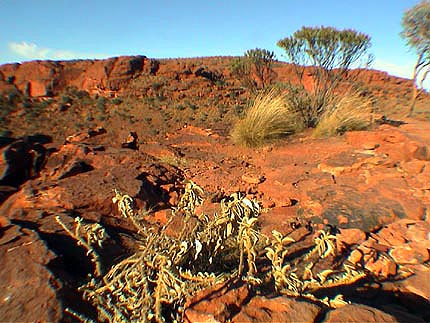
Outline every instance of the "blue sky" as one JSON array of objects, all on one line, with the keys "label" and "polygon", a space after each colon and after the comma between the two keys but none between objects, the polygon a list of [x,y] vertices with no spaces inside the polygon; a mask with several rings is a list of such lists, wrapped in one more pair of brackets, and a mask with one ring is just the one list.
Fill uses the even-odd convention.
[{"label": "blue sky", "polygon": [[258,47],[275,51],[278,59],[283,60],[281,49],[276,46],[276,42],[304,26],[332,26],[340,29],[351,28],[369,35],[372,39],[371,51],[375,57],[374,68],[385,70],[394,75],[410,77],[415,59],[415,54],[409,50],[399,35],[402,16],[405,10],[415,5],[419,0],[285,0],[281,1],[227,0],[216,1],[194,0],[169,1],[165,0],[124,0],[120,1],[104,0],[0,0],[0,64],[40,59],[102,58],[114,56],[139,54],[157,58],[226,55],[242,55],[245,50]]}]

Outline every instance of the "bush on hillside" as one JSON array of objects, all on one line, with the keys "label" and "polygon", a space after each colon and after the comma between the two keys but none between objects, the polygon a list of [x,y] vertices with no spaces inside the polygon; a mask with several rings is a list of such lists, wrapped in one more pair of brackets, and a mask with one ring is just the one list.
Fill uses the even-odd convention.
[{"label": "bush on hillside", "polygon": [[231,67],[231,74],[239,78],[244,86],[254,91],[258,88],[265,88],[272,83],[275,73],[273,70],[273,64],[276,58],[274,52],[264,49],[256,48],[245,51],[244,56],[233,60]]},{"label": "bush on hillside", "polygon": [[[327,103],[342,81],[349,77],[348,72],[353,67],[367,66],[371,61],[371,55],[366,55],[371,45],[369,36],[351,29],[340,30],[330,27],[303,27],[291,36],[278,41],[277,45],[285,50],[288,59],[290,63],[294,64],[294,71],[299,80],[300,84],[304,86],[304,77],[310,77],[313,83],[305,89],[309,93],[310,106],[302,106],[307,110],[301,111],[307,127],[315,127],[320,117],[325,111],[327,107]],[[310,66],[314,66],[313,70],[305,69]]]}]

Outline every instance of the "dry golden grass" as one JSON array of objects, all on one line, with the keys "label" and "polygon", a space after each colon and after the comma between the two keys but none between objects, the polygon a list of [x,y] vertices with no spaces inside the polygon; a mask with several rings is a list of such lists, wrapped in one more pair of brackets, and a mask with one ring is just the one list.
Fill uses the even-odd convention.
[{"label": "dry golden grass", "polygon": [[313,133],[313,136],[319,138],[332,136],[345,133],[346,131],[363,130],[367,129],[370,125],[372,121],[372,106],[373,104],[371,99],[359,95],[359,93],[353,92],[351,93],[334,96],[332,100],[327,105],[327,109],[321,117]]},{"label": "dry golden grass", "polygon": [[234,142],[243,145],[250,147],[259,147],[269,142],[289,135],[302,130],[303,126],[300,118],[296,112],[294,112],[288,104],[284,94],[280,90],[272,89],[272,90],[260,93],[254,100],[246,113],[244,118],[235,124],[231,134]]}]

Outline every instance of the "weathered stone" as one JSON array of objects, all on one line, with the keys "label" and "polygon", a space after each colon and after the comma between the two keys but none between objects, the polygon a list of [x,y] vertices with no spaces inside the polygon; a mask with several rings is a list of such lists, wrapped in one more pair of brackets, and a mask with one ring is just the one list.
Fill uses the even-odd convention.
[{"label": "weathered stone", "polygon": [[317,317],[321,309],[317,305],[297,300],[297,299],[285,297],[278,297],[270,299],[258,296],[253,298],[252,298],[250,302],[241,308],[240,312],[233,318],[232,322],[283,322],[287,323],[300,322],[313,322]]},{"label": "weathered stone", "polygon": [[427,248],[419,244],[412,243],[403,245],[393,247],[390,251],[390,256],[399,264],[416,264],[423,263],[429,260],[429,252]]},{"label": "weathered stone", "polygon": [[16,187],[20,185],[29,179],[38,175],[46,159],[46,150],[43,145],[44,141],[39,144],[37,136],[29,136],[16,140],[1,150],[2,155],[2,159],[0,163],[0,170],[2,170],[0,181],[0,185]]},{"label": "weathered stone", "polygon": [[340,322],[347,323],[359,323],[366,322],[370,323],[372,322],[376,323],[387,322],[400,322],[393,316],[375,308],[370,307],[365,305],[351,304],[331,311],[327,314],[325,319],[322,323],[336,323]]},{"label": "weathered stone", "polygon": [[127,148],[135,150],[139,149],[138,148],[138,136],[136,132],[129,132],[125,140],[121,145],[122,148]]},{"label": "weathered stone", "polygon": [[54,322],[60,321],[63,315],[62,301],[57,293],[61,284],[46,267],[56,256],[51,252],[38,236],[35,232],[27,229],[15,230],[16,226],[13,225],[7,229],[5,234],[9,235],[9,231],[13,231],[10,239],[3,240],[3,242],[0,246],[0,254],[2,261],[2,268],[0,271],[0,316],[2,321],[7,322],[33,322],[37,321]]},{"label": "weathered stone", "polygon": [[359,264],[363,258],[363,253],[358,249],[356,249],[352,251],[348,257],[348,259],[351,263],[355,264]]},{"label": "weathered stone", "polygon": [[373,275],[378,276],[384,279],[395,276],[397,272],[397,264],[391,259],[387,257],[379,256],[376,260],[372,258],[368,260],[365,264],[365,268],[370,271]]},{"label": "weathered stone", "polygon": [[249,184],[259,184],[263,182],[264,182],[265,178],[264,176],[248,174],[245,174],[241,177],[243,181]]},{"label": "weathered stone", "polygon": [[93,166],[89,164],[89,162],[82,160],[75,160],[70,163],[67,166],[63,171],[59,173],[58,178],[60,180],[69,177],[75,176],[82,173],[88,172],[94,169],[94,167]]},{"label": "weathered stone", "polygon": [[213,315],[213,314],[204,313],[191,309],[187,309],[185,312],[185,322],[194,323],[221,323],[221,321],[217,320]]},{"label": "weathered stone", "polygon": [[341,242],[349,246],[361,244],[366,238],[366,233],[359,229],[340,229],[340,233],[336,234],[337,241]]},{"label": "weathered stone", "polygon": [[156,70],[155,66],[149,69],[144,69],[144,65],[151,65],[152,60],[147,59],[145,56],[123,56],[101,60],[55,61],[39,61],[25,62],[21,64],[6,64],[0,66],[0,74],[2,74],[8,79],[13,79],[13,85],[23,94],[33,97],[38,97],[51,96],[58,93],[68,86],[74,86],[81,90],[87,91],[92,94],[102,94],[109,95],[111,91],[117,91],[128,84],[133,77],[143,71],[149,74]]},{"label": "weathered stone", "polygon": [[409,292],[419,296],[426,300],[428,302],[430,302],[430,270],[428,267],[420,265],[422,266],[414,266],[414,268],[410,268],[413,270],[413,275],[401,282],[402,289],[404,289]]},{"label": "weathered stone", "polygon": [[191,299],[187,301],[186,308],[186,317],[191,316],[190,322],[192,318],[208,320],[204,322],[225,322],[231,319],[235,312],[243,306],[243,302],[249,297],[249,291],[246,285],[237,286],[234,288],[229,288],[225,286],[216,286],[203,290],[198,293]]}]

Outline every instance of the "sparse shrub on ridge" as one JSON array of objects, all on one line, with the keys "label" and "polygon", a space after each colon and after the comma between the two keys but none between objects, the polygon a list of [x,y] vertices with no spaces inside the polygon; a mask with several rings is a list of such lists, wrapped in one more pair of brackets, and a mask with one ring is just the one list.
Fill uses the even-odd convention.
[{"label": "sparse shrub on ridge", "polygon": [[313,133],[314,137],[327,137],[345,133],[346,131],[363,130],[367,129],[370,125],[372,121],[372,102],[371,98],[361,96],[358,92],[348,93],[340,96],[333,96],[327,104],[327,107],[324,113],[321,117]]},{"label": "sparse shrub on ridge", "polygon": [[246,51],[243,57],[236,58],[232,63],[230,68],[233,75],[240,79],[243,85],[253,91],[257,90],[259,88],[265,88],[271,84],[276,74],[273,70],[273,64],[276,60],[274,52],[265,49],[255,48]]},{"label": "sparse shrub on ridge", "polygon": [[264,91],[257,95],[246,112],[244,118],[238,121],[233,128],[231,135],[234,142],[250,147],[259,147],[269,142],[292,134],[299,131],[303,128],[302,120],[300,116],[289,104],[284,93],[278,89],[274,88],[273,89]]},{"label": "sparse shrub on ridge", "polygon": [[[352,67],[368,66],[372,60],[372,56],[366,54],[371,45],[369,36],[351,29],[340,30],[330,27],[303,27],[291,36],[278,41],[277,45],[285,50],[288,61],[294,65],[294,71],[299,80],[300,84],[304,85],[304,78],[310,72],[311,83],[306,90],[308,92],[311,106],[303,106],[307,109],[302,112],[307,127],[315,127],[320,117],[324,113],[331,96],[338,88],[341,82],[350,77],[349,72]],[[313,70],[305,69],[310,66],[314,66]]]}]

